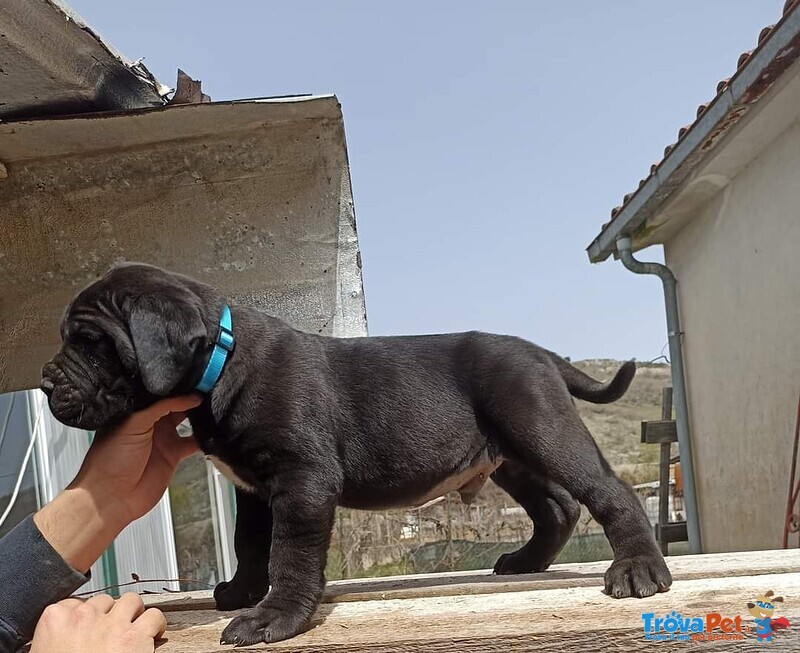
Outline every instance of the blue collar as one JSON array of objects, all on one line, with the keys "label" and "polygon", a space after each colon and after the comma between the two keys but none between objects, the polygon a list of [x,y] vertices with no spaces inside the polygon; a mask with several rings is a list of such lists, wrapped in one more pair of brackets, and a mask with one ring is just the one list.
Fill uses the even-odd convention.
[{"label": "blue collar", "polygon": [[219,379],[230,352],[234,350],[235,340],[233,333],[231,312],[228,305],[223,305],[216,342],[200,382],[196,385],[195,389],[206,394],[211,391]]}]

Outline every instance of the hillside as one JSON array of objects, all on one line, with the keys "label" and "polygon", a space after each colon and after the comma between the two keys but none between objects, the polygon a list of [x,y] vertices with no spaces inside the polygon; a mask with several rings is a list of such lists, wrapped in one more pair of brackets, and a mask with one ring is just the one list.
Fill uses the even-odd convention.
[{"label": "hillside", "polygon": [[[637,365],[637,372],[629,390],[620,400],[612,404],[600,405],[577,401],[579,412],[603,453],[615,470],[628,481],[634,484],[658,479],[657,461],[658,457],[658,447],[640,444],[641,422],[645,420],[661,420],[661,394],[664,387],[671,385],[669,366],[664,364],[644,364]],[[622,363],[618,360],[587,360],[573,363],[592,377],[601,380],[610,379]]]}]

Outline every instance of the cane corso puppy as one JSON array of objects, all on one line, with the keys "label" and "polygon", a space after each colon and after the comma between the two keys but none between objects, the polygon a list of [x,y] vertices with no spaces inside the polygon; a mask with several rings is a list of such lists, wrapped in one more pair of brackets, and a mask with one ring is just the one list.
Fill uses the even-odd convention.
[{"label": "cane corso puppy", "polygon": [[[61,326],[62,348],[44,368],[42,385],[54,415],[67,425],[94,430],[166,396],[193,392],[223,348],[221,374],[189,417],[199,447],[236,486],[237,510],[235,541],[238,569],[232,581],[220,583],[213,592],[219,609],[253,608],[237,617],[223,631],[222,642],[243,645],[289,639],[306,628],[323,594],[325,562],[336,508],[380,509],[416,506],[455,489],[469,500],[490,477],[526,510],[534,525],[533,537],[519,551],[501,556],[494,569],[498,575],[545,571],[570,536],[583,503],[603,527],[615,554],[605,577],[605,591],[613,597],[645,597],[668,588],[672,577],[656,544],[650,524],[632,489],[613,473],[580,418],[572,397],[601,404],[622,397],[635,373],[634,363],[625,363],[610,382],[600,384],[557,355],[519,338],[477,332],[409,337],[332,338],[302,332],[251,308],[231,306],[231,323],[219,329],[228,304],[216,290],[190,278],[145,265],[127,264],[115,267],[72,300]],[[223,331],[236,341],[221,345]]]}]

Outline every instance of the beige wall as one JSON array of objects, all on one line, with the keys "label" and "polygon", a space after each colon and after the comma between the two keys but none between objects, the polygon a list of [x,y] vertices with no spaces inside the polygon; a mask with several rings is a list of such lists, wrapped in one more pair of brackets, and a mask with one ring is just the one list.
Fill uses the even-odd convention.
[{"label": "beige wall", "polygon": [[754,161],[692,221],[665,245],[666,261],[677,277],[683,331],[703,549],[708,552],[777,548],[781,546],[796,409],[800,387],[800,127],[795,123]]}]

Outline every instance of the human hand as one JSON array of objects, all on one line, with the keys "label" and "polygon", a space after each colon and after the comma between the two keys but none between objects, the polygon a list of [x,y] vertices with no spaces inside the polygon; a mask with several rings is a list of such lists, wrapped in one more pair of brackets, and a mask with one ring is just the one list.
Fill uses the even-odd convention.
[{"label": "human hand", "polygon": [[164,493],[180,461],[198,450],[194,438],[180,438],[175,428],[185,417],[185,411],[197,406],[202,400],[198,395],[163,399],[143,410],[133,414],[108,432],[98,432],[74,481],[50,503],[35,514],[34,521],[42,534],[67,563],[84,574],[126,525],[145,514],[156,505]]},{"label": "human hand", "polygon": [[95,596],[85,601],[71,598],[48,606],[37,624],[29,653],[154,653],[156,640],[162,636],[166,628],[166,621],[162,612],[154,608],[145,609],[142,600],[137,594],[129,593],[116,600],[105,594]]},{"label": "human hand", "polygon": [[197,394],[160,400],[147,408],[133,414],[111,429],[98,431],[78,474],[69,487],[84,487],[99,499],[112,505],[116,517],[125,525],[149,512],[163,495],[179,463],[198,450],[194,437],[181,438],[175,429],[186,417],[185,412],[201,403],[202,399]]}]

